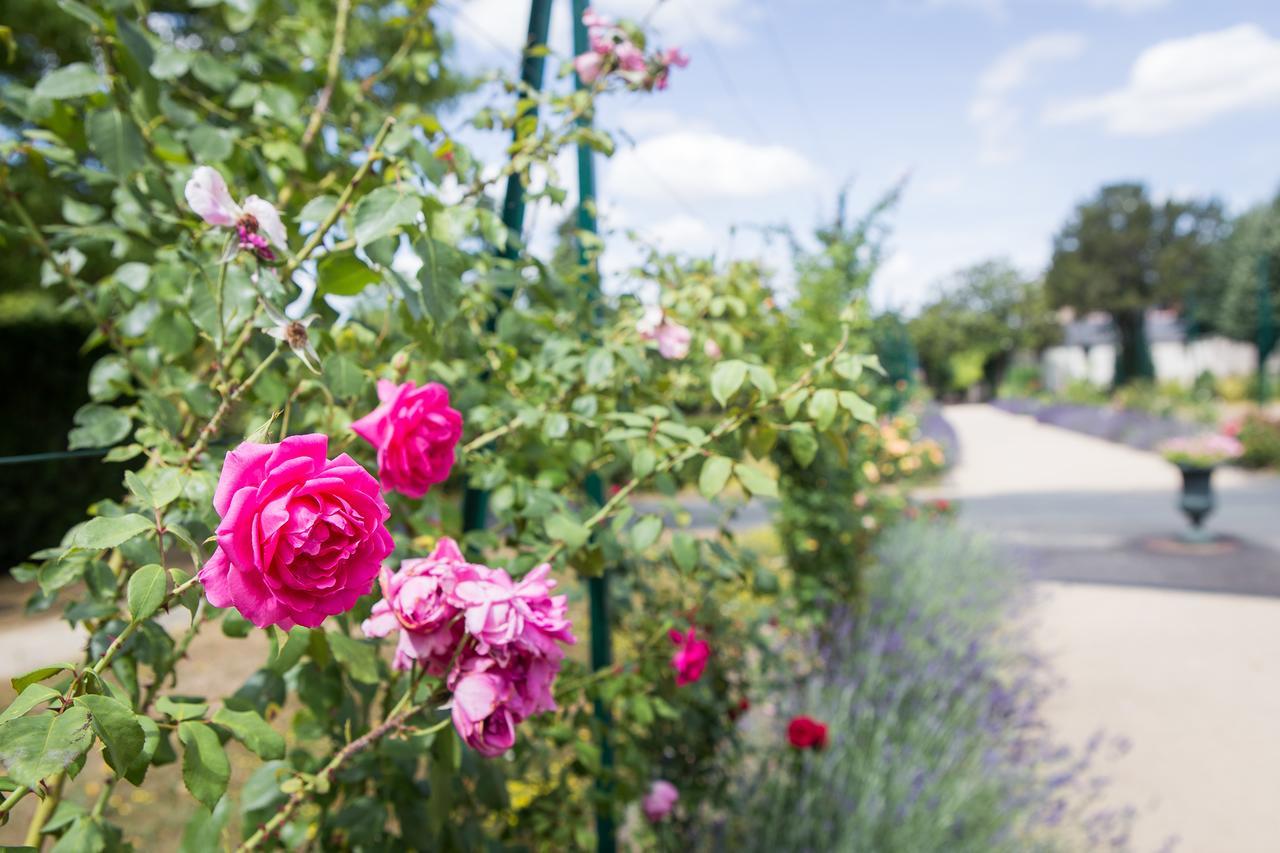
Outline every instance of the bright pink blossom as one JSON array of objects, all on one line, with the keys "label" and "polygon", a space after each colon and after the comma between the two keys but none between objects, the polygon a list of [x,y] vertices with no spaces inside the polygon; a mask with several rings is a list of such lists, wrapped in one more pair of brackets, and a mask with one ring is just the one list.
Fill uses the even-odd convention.
[{"label": "bright pink blossom", "polygon": [[689,63],[689,58],[678,48],[669,48],[658,56],[652,76],[652,85],[659,90],[667,89],[669,73],[672,67],[685,68]]},{"label": "bright pink blossom", "polygon": [[451,705],[451,714],[454,725],[460,737],[475,750],[486,757],[496,757],[511,748],[515,742],[515,727],[521,721],[506,702],[512,691],[511,682],[497,673],[481,670],[474,670],[460,675],[452,684],[453,697]]},{"label": "bright pink blossom", "polygon": [[709,643],[696,638],[696,626],[691,626],[686,634],[674,629],[670,631],[669,636],[672,642],[678,647],[671,659],[671,665],[676,671],[676,685],[683,686],[696,682],[701,678],[711,654]]},{"label": "bright pink blossom", "polygon": [[641,804],[643,812],[648,820],[655,823],[664,819],[674,808],[679,798],[678,789],[671,783],[662,779],[657,779],[651,785],[649,791],[643,799]]},{"label": "bright pink blossom", "polygon": [[452,539],[445,537],[440,540],[432,554],[425,558],[404,560],[395,574],[383,566],[379,578],[383,598],[376,603],[361,627],[367,637],[384,637],[398,629],[399,639],[393,665],[396,669],[409,670],[416,661],[432,675],[443,676],[464,633],[462,605],[455,593],[458,583],[488,569],[467,562]]},{"label": "bright pink blossom", "polygon": [[374,477],[345,454],[327,460],[327,436],[315,434],[288,437],[278,444],[244,443],[227,454],[213,501],[221,520],[216,530],[217,550],[198,573],[211,605],[234,608],[258,627],[316,627],[328,616],[347,611],[370,590],[383,560],[395,546],[384,524],[390,513]]},{"label": "bright pink blossom", "polygon": [[466,611],[465,622],[467,633],[477,639],[477,648],[483,654],[493,654],[500,659],[510,653],[510,646],[558,661],[563,654],[558,643],[575,643],[567,615],[567,597],[550,595],[557,582],[549,578],[550,564],[543,564],[533,569],[518,581],[514,581],[503,569],[488,569],[458,584],[455,594]]},{"label": "bright pink blossom", "polygon": [[448,390],[440,383],[428,383],[420,387],[411,381],[399,385],[381,379],[376,385],[381,404],[373,411],[353,423],[352,429],[377,449],[379,475],[385,490],[395,490],[414,498],[422,497],[432,486],[446,480],[455,462],[455,448],[462,435],[462,418],[459,412],[450,407]]},{"label": "bright pink blossom", "polygon": [[573,62],[575,70],[584,84],[591,85],[597,80],[601,72],[604,62],[602,55],[593,51],[576,56]]},{"label": "bright pink blossom", "polygon": [[665,358],[675,360],[684,359],[688,354],[693,334],[688,328],[670,319],[659,306],[649,306],[636,326],[636,330],[643,339],[657,342],[659,353]]},{"label": "bright pink blossom", "polygon": [[275,255],[270,246],[286,250],[287,232],[278,212],[270,203],[252,194],[240,205],[235,203],[224,180],[218,171],[208,166],[199,166],[185,186],[185,197],[192,210],[209,224],[236,229],[240,249],[251,251],[265,261],[274,260]]}]

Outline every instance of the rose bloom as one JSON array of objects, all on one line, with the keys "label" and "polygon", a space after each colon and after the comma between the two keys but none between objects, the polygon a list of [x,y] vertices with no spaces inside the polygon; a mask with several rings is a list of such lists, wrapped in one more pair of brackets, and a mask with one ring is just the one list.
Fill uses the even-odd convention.
[{"label": "rose bloom", "polygon": [[453,539],[443,537],[428,557],[403,561],[398,572],[393,573],[385,567],[381,570],[379,581],[383,598],[376,603],[361,627],[366,637],[385,637],[394,631],[399,631],[399,640],[393,663],[394,668],[408,671],[416,660],[432,675],[443,676],[464,633],[462,604],[455,594],[457,585],[486,569],[467,562]]},{"label": "rose bloom", "polygon": [[688,328],[669,319],[659,306],[648,306],[642,318],[637,322],[636,329],[642,339],[656,341],[659,352],[664,358],[676,360],[684,359],[688,354],[693,334]]},{"label": "rose bloom", "polygon": [[787,734],[790,744],[797,749],[808,749],[821,750],[827,746],[828,738],[827,725],[803,714],[792,719],[788,725]]},{"label": "rose bloom", "polygon": [[450,406],[447,388],[437,383],[429,383],[420,387],[411,381],[398,385],[381,379],[376,385],[381,404],[373,411],[353,423],[352,429],[377,449],[379,475],[385,490],[394,490],[413,498],[421,498],[433,485],[446,480],[456,460],[455,449],[462,435],[462,416]]},{"label": "rose bloom", "polygon": [[696,627],[691,626],[686,634],[674,629],[669,632],[670,640],[679,647],[671,659],[671,665],[677,671],[676,682],[677,686],[682,686],[696,682],[701,678],[710,656],[710,648],[708,643],[696,638]]},{"label": "rose bloom", "polygon": [[467,652],[446,681],[453,695],[450,706],[453,723],[459,735],[468,745],[487,758],[497,756],[514,746],[516,726],[530,715],[556,709],[552,687],[560,667],[560,657],[548,658],[516,648],[508,650],[505,663],[473,651]]},{"label": "rose bloom", "polygon": [[258,627],[277,625],[287,630],[296,625],[316,628],[327,616],[345,612],[369,591],[384,559],[395,546],[384,524],[390,513],[380,493],[378,481],[345,454],[327,460],[327,436],[316,434],[289,437],[277,444],[244,443],[227,454],[213,501],[221,520],[216,530],[217,550],[198,573],[211,605],[234,608]]},{"label": "rose bloom", "polygon": [[551,565],[542,563],[515,582],[505,570],[480,567],[475,575],[460,582],[455,591],[457,599],[465,609],[465,625],[467,633],[476,639],[478,653],[491,654],[501,660],[508,656],[511,647],[558,661],[564,655],[560,645],[576,643],[567,614],[567,597],[550,595],[557,583],[549,577]]},{"label": "rose bloom", "polygon": [[208,166],[199,166],[185,186],[184,196],[192,210],[209,224],[235,228],[240,249],[251,251],[263,260],[270,261],[275,258],[271,245],[281,250],[286,250],[287,236],[286,229],[276,209],[268,202],[255,195],[249,195],[242,204],[235,204],[226,183],[218,171]]},{"label": "rose bloom", "polygon": [[648,793],[642,800],[641,807],[647,819],[651,822],[658,822],[664,819],[674,808],[679,798],[679,791],[672,783],[659,778],[652,783]]}]

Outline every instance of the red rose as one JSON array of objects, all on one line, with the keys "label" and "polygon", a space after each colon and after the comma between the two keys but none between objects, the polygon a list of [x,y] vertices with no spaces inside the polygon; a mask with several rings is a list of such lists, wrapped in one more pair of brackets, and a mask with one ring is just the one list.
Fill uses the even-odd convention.
[{"label": "red rose", "polygon": [[729,709],[728,716],[731,721],[735,721],[749,710],[750,706],[749,700],[745,697],[740,700],[736,706]]},{"label": "red rose", "polygon": [[820,750],[826,747],[828,740],[828,730],[825,724],[807,716],[801,715],[792,719],[788,726],[787,733],[790,744],[797,749],[809,749]]}]

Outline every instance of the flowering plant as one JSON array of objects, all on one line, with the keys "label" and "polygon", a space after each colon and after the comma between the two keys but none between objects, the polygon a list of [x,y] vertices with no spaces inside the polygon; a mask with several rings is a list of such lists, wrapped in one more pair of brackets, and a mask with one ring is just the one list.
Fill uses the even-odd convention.
[{"label": "flowering plant", "polygon": [[[115,4],[61,1],[55,14],[76,48],[32,32],[19,41],[39,46],[39,69],[4,81],[0,141],[5,237],[92,332],[84,347],[97,359],[68,445],[130,468],[115,493],[89,507],[86,519],[13,571],[32,587],[30,614],[56,613],[87,638],[81,659],[36,667],[13,680],[17,696],[0,717],[0,821],[13,819],[26,843],[90,849],[161,845],[145,822],[125,820],[124,785],[180,784],[160,767],[180,761],[182,797],[164,795],[193,849],[313,845],[323,849],[494,846],[563,849],[590,844],[594,809],[609,817],[642,797],[672,741],[687,739],[669,765],[689,811],[718,784],[747,642],[717,605],[745,587],[776,594],[770,573],[730,540],[701,543],[634,493],[775,496],[770,454],[876,417],[849,377],[876,363],[853,346],[854,307],[839,311],[840,334],[819,344],[777,333],[779,360],[765,347],[778,312],[754,313],[768,287],[762,271],[654,260],[642,275],[661,292],[661,322],[636,328],[645,308],[629,293],[600,296],[594,243],[584,235],[550,260],[532,254],[525,233],[493,213],[503,182],[568,217],[556,160],[570,144],[608,154],[613,141],[589,126],[600,87],[565,95],[498,78],[459,122],[444,103],[468,84],[451,72],[433,4],[340,0],[335,5],[222,4],[138,15]],[[614,638],[619,663],[595,666],[577,640],[593,627]],[[693,622],[715,641],[713,656],[690,629],[676,685],[667,631]],[[634,88],[661,89],[681,54],[649,55]],[[609,571],[604,623],[587,624],[586,588]],[[501,133],[508,160],[482,164],[467,142]],[[606,63],[626,80],[629,48],[614,37]],[[644,48],[638,28],[618,25],[632,47]],[[602,502],[590,482],[616,485]]]},{"label": "flowering plant", "polygon": [[1231,436],[1218,433],[1209,433],[1190,437],[1176,437],[1167,440],[1158,445],[1157,450],[1165,459],[1174,464],[1187,467],[1210,468],[1238,458],[1245,450],[1239,440]]}]

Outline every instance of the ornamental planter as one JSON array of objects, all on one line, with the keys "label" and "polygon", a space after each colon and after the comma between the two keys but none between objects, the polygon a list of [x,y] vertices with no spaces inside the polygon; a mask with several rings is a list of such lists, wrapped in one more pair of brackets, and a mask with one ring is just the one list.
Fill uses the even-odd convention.
[{"label": "ornamental planter", "polygon": [[1177,465],[1182,473],[1183,483],[1179,506],[1192,525],[1183,535],[1184,540],[1195,542],[1209,542],[1212,537],[1202,526],[1205,518],[1214,510],[1216,503],[1212,488],[1211,478],[1215,466],[1203,466],[1181,464]]}]

